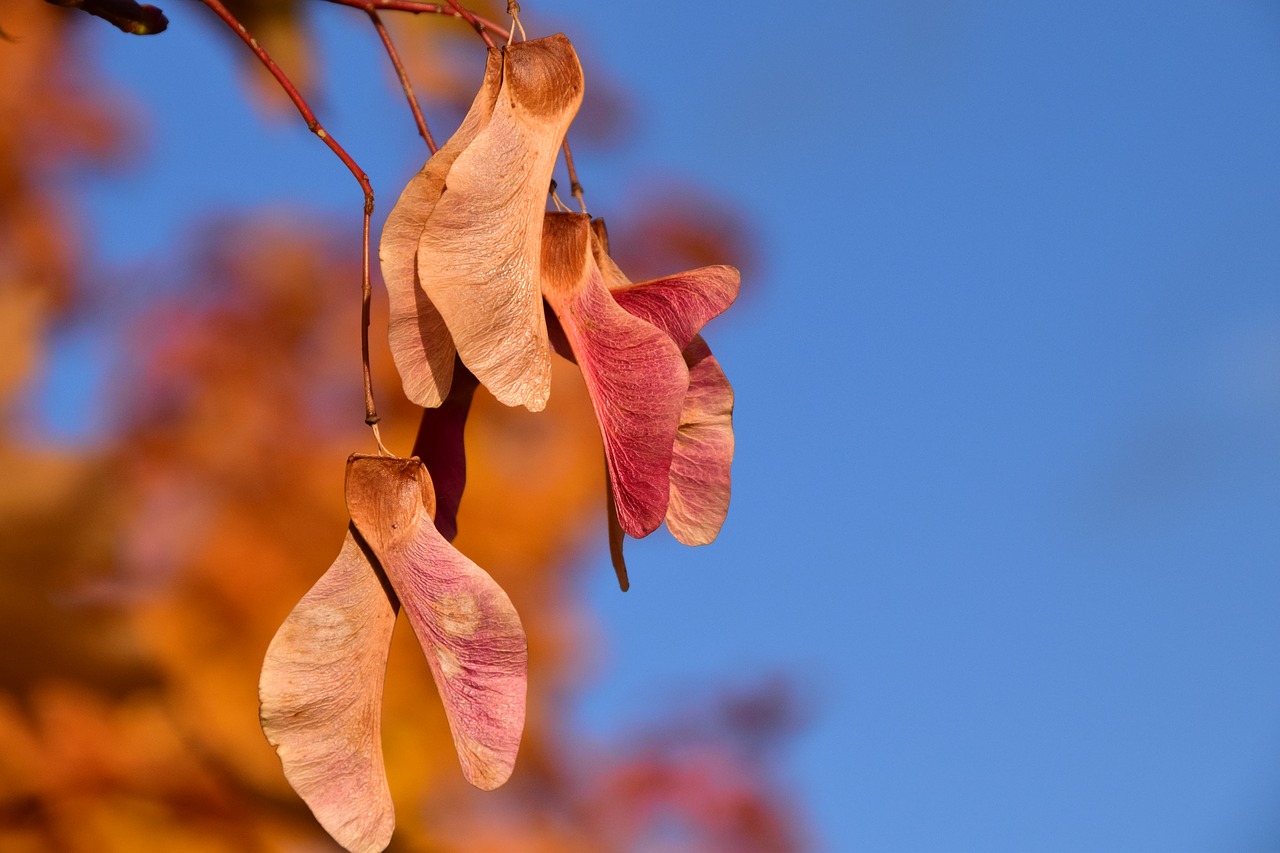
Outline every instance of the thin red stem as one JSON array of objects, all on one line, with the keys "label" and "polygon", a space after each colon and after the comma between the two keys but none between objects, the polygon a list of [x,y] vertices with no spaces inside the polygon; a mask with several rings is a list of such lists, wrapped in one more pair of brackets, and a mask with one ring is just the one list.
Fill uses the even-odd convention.
[{"label": "thin red stem", "polygon": [[365,395],[366,415],[366,424],[374,428],[376,437],[377,433],[376,424],[380,421],[373,396],[370,362],[369,339],[369,330],[371,318],[370,242],[370,222],[372,210],[372,198],[370,194],[365,208],[362,228],[361,335],[362,369]]},{"label": "thin red stem", "polygon": [[485,25],[469,10],[462,6],[455,0],[448,0],[449,5],[469,24],[473,27],[486,43],[488,47],[492,48],[496,46],[486,31]]},{"label": "thin red stem", "polygon": [[509,39],[510,33],[506,28],[455,3],[430,3],[419,0],[325,0],[328,2],[368,11],[373,10],[408,12],[414,14],[438,14],[454,17],[464,21],[476,29],[489,47],[495,46],[490,33],[503,40]]},{"label": "thin red stem", "polygon": [[400,59],[390,35],[376,10],[370,9],[367,12],[377,31],[383,43],[389,58],[395,69],[407,98],[420,135],[433,155],[437,150],[437,146],[429,130],[407,73]]},{"label": "thin red stem", "polygon": [[354,160],[322,126],[301,94],[275,62],[220,0],[200,0],[209,8],[246,43],[277,81],[303,117],[309,129],[319,137],[347,167],[360,185],[364,195],[362,255],[362,353],[366,414],[366,423],[372,426],[379,421],[373,396],[369,359],[368,330],[370,319],[370,307],[371,291],[369,265],[370,220],[374,205],[374,193],[368,177]]}]

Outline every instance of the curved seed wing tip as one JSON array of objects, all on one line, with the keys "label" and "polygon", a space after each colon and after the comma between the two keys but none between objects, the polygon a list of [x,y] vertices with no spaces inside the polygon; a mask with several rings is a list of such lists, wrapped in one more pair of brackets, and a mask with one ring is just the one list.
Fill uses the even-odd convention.
[{"label": "curved seed wing tip", "polygon": [[627,535],[640,539],[661,524],[669,503],[671,461],[683,402],[689,383],[688,370],[679,349],[665,332],[620,308],[607,289],[589,247],[588,221],[585,215],[548,213],[544,227],[543,293],[558,319],[583,374],[601,430],[620,525]]},{"label": "curved seed wing tip", "polygon": [[603,218],[595,218],[591,224],[591,245],[593,257],[602,275],[606,287],[611,291],[616,291],[624,289],[632,285],[631,281],[613,260],[609,253],[609,240],[606,225]]},{"label": "curved seed wing tip", "polygon": [[447,176],[447,188],[428,219],[418,245],[418,269],[421,285],[446,322],[463,362],[501,403],[543,410],[550,393],[551,361],[539,287],[542,218],[547,190],[563,136],[582,101],[582,72],[568,41],[561,36],[509,46],[503,55],[503,81],[489,122],[454,162]]},{"label": "curved seed wing tip", "polygon": [[[418,461],[375,457],[353,457],[348,469],[348,502],[357,531],[369,544],[403,606],[435,677],[465,777],[475,786],[489,791],[505,782],[513,770],[523,730],[527,684],[527,645],[521,622],[507,595],[489,575],[452,547],[432,524],[429,502],[430,482],[425,469]],[[378,495],[361,494],[362,489],[377,491]]]},{"label": "curved seed wing tip", "polygon": [[512,774],[523,732],[527,685],[527,642],[520,620],[508,596],[489,575],[448,544],[430,522],[423,524],[409,547],[388,559],[387,568],[434,674],[466,780],[477,787],[489,791],[502,785]]},{"label": "curved seed wing tip", "polygon": [[740,287],[740,273],[736,268],[724,265],[709,266],[639,283],[632,283],[608,254],[608,236],[604,219],[594,219],[591,224],[592,253],[606,284],[618,302],[629,312],[665,330],[683,350],[709,321],[724,311],[736,300]]},{"label": "curved seed wing tip", "polygon": [[673,536],[685,545],[707,544],[715,539],[726,518],[730,499],[731,467],[734,450],[732,419],[734,397],[732,388],[722,369],[701,337],[695,337],[684,353],[690,376],[689,389],[682,408],[680,425],[674,448],[670,477],[670,502],[667,510],[666,523]]},{"label": "curved seed wing tip", "polygon": [[438,406],[448,392],[452,376],[454,347],[443,320],[417,284],[416,263],[417,243],[429,212],[438,199],[447,167],[440,162],[437,153],[410,182],[389,214],[383,229],[379,253],[382,275],[389,299],[388,342],[407,397],[416,404],[426,407]]},{"label": "curved seed wing tip", "polygon": [[490,118],[501,81],[502,55],[496,50],[490,52],[483,84],[463,122],[452,138],[428,160],[424,167],[408,184],[387,218],[381,237],[379,255],[384,283],[388,291],[390,312],[388,335],[389,343],[407,397],[416,404],[428,408],[439,406],[450,389],[455,349],[444,320],[421,288],[417,275],[417,247],[426,222],[444,190],[446,177],[454,161]]},{"label": "curved seed wing tip", "polygon": [[[601,262],[603,257],[608,257],[609,251],[609,241],[606,223],[603,217],[598,217],[591,220],[591,232],[593,253],[603,272],[605,264]],[[607,272],[605,276],[606,285],[613,287]]]},{"label": "curved seed wing tip", "polygon": [[606,503],[608,542],[611,562],[615,572],[621,591],[626,592],[630,587],[629,577],[624,554],[625,534],[617,518],[616,502],[611,481],[606,468]]},{"label": "curved seed wing tip", "polygon": [[268,647],[259,685],[261,727],[280,757],[286,778],[328,833],[352,853],[373,853],[387,847],[395,825],[394,811],[385,775],[381,739],[381,707],[387,659],[397,610],[373,565],[349,529],[336,561],[289,614]]},{"label": "curved seed wing tip", "polygon": [[644,319],[667,332],[681,349],[685,348],[710,320],[719,315],[733,303],[739,293],[740,275],[736,268],[721,265],[705,267],[619,288],[612,291],[615,298],[627,311]]},{"label": "curved seed wing tip", "polygon": [[379,253],[382,275],[389,299],[388,341],[406,396],[416,404],[426,407],[439,405],[450,386],[454,347],[443,320],[417,284],[416,269],[416,246],[427,214],[439,195],[439,189],[431,187],[436,181],[432,173],[437,168],[430,160],[426,167],[411,180],[388,216],[382,234]]}]

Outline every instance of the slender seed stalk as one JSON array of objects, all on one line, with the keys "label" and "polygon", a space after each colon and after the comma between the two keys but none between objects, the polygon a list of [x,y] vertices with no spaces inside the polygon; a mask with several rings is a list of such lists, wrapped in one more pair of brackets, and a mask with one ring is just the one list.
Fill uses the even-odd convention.
[{"label": "slender seed stalk", "polygon": [[369,357],[368,332],[370,317],[371,290],[369,264],[370,219],[374,206],[374,193],[367,174],[335,139],[325,130],[304,98],[293,83],[238,19],[218,0],[200,0],[244,41],[273,76],[301,114],[309,129],[324,142],[347,167],[359,184],[364,195],[362,242],[362,362],[365,398],[366,423],[372,427],[380,421],[373,396]]},{"label": "slender seed stalk", "polygon": [[429,130],[410,81],[389,33],[375,9],[368,9],[367,12],[380,37],[405,93],[419,132],[432,155],[437,151],[437,146]]}]

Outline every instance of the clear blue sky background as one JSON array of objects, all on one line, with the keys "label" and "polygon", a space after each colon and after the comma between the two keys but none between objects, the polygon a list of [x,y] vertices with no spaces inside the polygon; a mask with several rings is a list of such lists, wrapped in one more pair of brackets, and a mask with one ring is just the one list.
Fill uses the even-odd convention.
[{"label": "clear blue sky background", "polygon": [[[707,682],[791,672],[805,697],[811,720],[784,755],[784,771],[826,850],[1248,850],[1280,847],[1280,10],[1269,0],[1194,2],[724,2],[544,0],[525,3],[531,23],[551,19],[636,96],[635,138],[607,164],[580,162],[600,213],[644,175],[675,173],[732,200],[754,221],[766,267],[736,317],[712,329],[713,345],[739,391],[734,505],[721,539],[711,548],[682,549],[660,535],[631,549],[636,587],[623,597],[602,565],[586,590],[604,625],[612,661],[579,709],[583,730],[598,735],[653,719],[672,696]],[[292,123],[268,123],[240,101],[231,46],[200,23],[197,4],[170,0],[171,32],[155,40],[127,39],[101,26],[91,40],[120,86],[138,95],[157,134],[147,174],[79,181],[88,228],[116,264],[165,253],[193,210],[269,202],[353,216],[355,187],[319,144]],[[322,118],[383,182],[403,181],[421,154],[359,13],[324,7],[317,16],[330,87]],[[48,401],[66,422],[91,423],[94,340],[65,338]]]}]

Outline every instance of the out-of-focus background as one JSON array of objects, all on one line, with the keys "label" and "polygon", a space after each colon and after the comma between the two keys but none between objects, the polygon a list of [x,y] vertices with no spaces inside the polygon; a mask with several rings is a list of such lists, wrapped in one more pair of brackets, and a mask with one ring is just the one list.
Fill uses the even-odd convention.
[{"label": "out-of-focus background", "polygon": [[[558,372],[550,414],[533,418],[480,401],[468,438],[472,471],[457,544],[508,588],[531,633],[531,722],[513,783],[493,796],[469,791],[456,769],[430,681],[409,637],[399,636],[388,680],[386,743],[402,850],[1265,850],[1280,847],[1280,13],[1272,2],[1101,2],[618,3],[524,2],[530,36],[566,31],[587,68],[587,102],[570,136],[592,212],[609,219],[611,242],[634,279],[716,261],[743,267],[742,299],[707,335],[737,389],[734,501],[718,542],[686,550],[662,532],[629,547],[633,590],[618,593],[604,552],[598,439],[573,369]],[[24,850],[327,850],[255,727],[255,672],[274,627],[335,554],[342,535],[342,459],[369,443],[360,421],[356,304],[360,196],[354,183],[200,4],[169,0],[170,31],[141,39],[35,0],[11,0],[0,13],[0,239],[0,460],[0,849]],[[375,182],[381,218],[426,153],[363,14],[321,2],[243,2],[236,5]],[[388,14],[439,139],[452,132],[484,65],[479,40],[452,20]],[[407,451],[416,419],[379,352],[380,398],[392,447]]]}]

